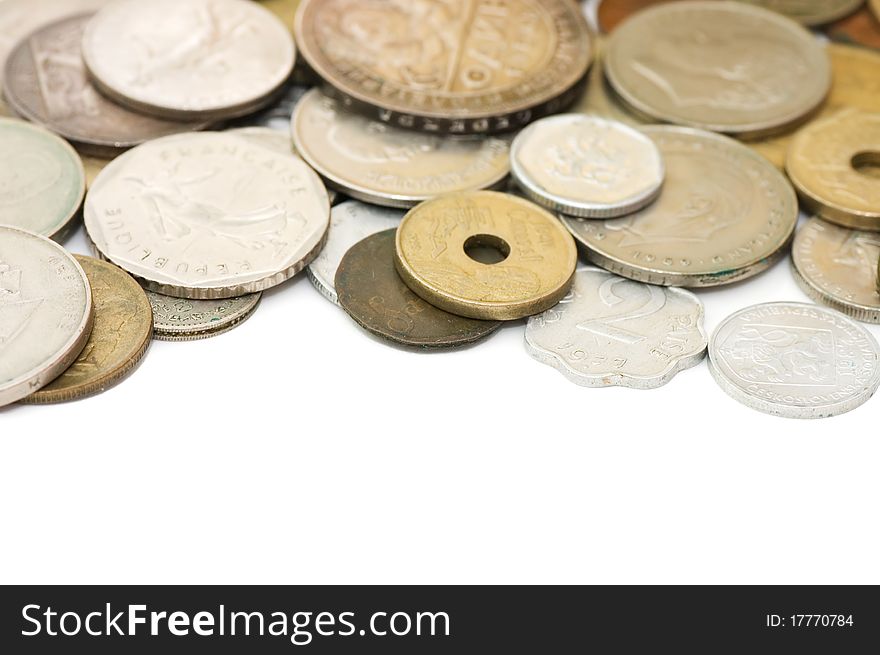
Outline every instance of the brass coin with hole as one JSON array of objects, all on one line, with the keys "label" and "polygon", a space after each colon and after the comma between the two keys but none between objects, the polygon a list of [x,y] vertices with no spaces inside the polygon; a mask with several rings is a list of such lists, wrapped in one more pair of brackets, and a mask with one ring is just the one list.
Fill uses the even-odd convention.
[{"label": "brass coin with hole", "polygon": [[842,112],[824,120],[818,121],[801,130],[792,142],[787,155],[786,170],[802,199],[805,209],[812,211],[829,221],[853,229],[880,232],[880,113],[869,113],[852,110]]},{"label": "brass coin with hole", "polygon": [[569,290],[576,266],[577,252],[573,238],[554,216],[531,202],[503,193],[482,191],[442,196],[418,205],[405,216],[397,232],[395,265],[402,279],[413,292],[434,306],[456,315],[485,320],[514,320],[539,313],[555,305]]}]

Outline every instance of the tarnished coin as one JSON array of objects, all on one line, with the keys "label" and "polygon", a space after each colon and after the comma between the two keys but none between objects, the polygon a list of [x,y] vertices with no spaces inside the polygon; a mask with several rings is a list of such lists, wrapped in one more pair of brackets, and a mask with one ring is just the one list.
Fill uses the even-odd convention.
[{"label": "tarnished coin", "polygon": [[381,121],[426,132],[467,134],[508,131],[548,113],[554,113],[574,99],[591,63],[592,40],[579,4],[566,0],[470,0],[466,2],[413,2],[374,0],[302,0],[296,19],[295,31],[297,44],[308,63],[347,102]]},{"label": "tarnished coin", "polygon": [[875,172],[880,164],[880,113],[866,113],[852,110],[838,113],[831,117],[814,123],[801,130],[792,141],[786,160],[786,170],[807,209],[830,221],[851,228],[880,232],[880,181]]},{"label": "tarnished coin", "polygon": [[77,358],[63,373],[41,389],[23,400],[27,404],[47,404],[82,399],[102,392],[116,385],[132,373],[145,355],[151,339],[153,321],[150,306],[144,291],[132,277],[112,264],[87,257],[77,255],[76,259],[85,271],[91,289],[94,307],[94,326],[84,348]]},{"label": "tarnished coin", "polygon": [[854,12],[863,4],[865,0],[738,0],[738,1],[762,7],[782,14],[806,26],[818,26],[837,20]]},{"label": "tarnished coin", "polygon": [[177,298],[148,291],[147,295],[153,312],[153,339],[165,341],[191,341],[209,338],[228,332],[248,319],[257,309],[263,293],[256,293],[234,298],[207,300],[196,300]]},{"label": "tarnished coin", "polygon": [[597,9],[597,20],[599,29],[604,33],[609,33],[630,16],[651,6],[676,1],[674,0],[600,0]]},{"label": "tarnished coin", "polygon": [[613,217],[635,212],[656,199],[662,186],[665,174],[663,160],[657,145],[648,137],[637,130],[620,123],[599,117],[575,114],[565,114],[544,118],[532,124],[518,134],[511,148],[511,170],[516,181],[530,199],[550,209],[575,216],[597,218]]},{"label": "tarnished coin", "polygon": [[49,237],[63,234],[65,229],[81,208],[85,191],[85,175],[81,159],[68,143],[43,128],[20,120],[0,118],[0,224],[16,227]]},{"label": "tarnished coin", "polygon": [[291,75],[295,59],[295,49],[289,32],[275,16],[255,3],[244,0],[150,0],[117,0],[96,14],[87,26],[82,43],[82,56],[96,86],[115,101],[140,111],[175,120],[210,120],[243,115],[254,111],[269,102]]},{"label": "tarnished coin", "polygon": [[502,323],[470,319],[447,313],[424,301],[406,286],[396,272],[394,263],[395,243],[395,229],[389,229],[367,237],[349,249],[343,258],[336,273],[335,282],[339,304],[355,321],[372,334],[402,345],[427,349],[449,348],[469,344],[484,338],[499,328]]},{"label": "tarnished coin", "polygon": [[16,402],[41,388],[62,373],[79,355],[86,343],[93,326],[92,294],[86,276],[77,261],[60,246],[46,238],[13,228],[0,226],[0,407]]},{"label": "tarnished coin", "polygon": [[666,178],[659,198],[651,205],[629,216],[601,221],[562,216],[562,221],[586,249],[587,258],[601,267],[625,277],[645,282],[670,286],[709,287],[743,280],[764,271],[782,255],[793,234],[798,214],[797,198],[791,186],[782,174],[765,159],[737,141],[712,133],[686,128],[658,126],[643,129],[659,146],[666,165]]},{"label": "tarnished coin", "polygon": [[459,139],[405,130],[357,115],[343,109],[338,102],[314,89],[306,94],[295,110],[292,120],[292,135],[298,153],[326,180],[327,184],[352,197],[375,204],[406,208],[440,194],[482,189],[496,186],[508,176],[510,139],[505,138]]},{"label": "tarnished coin", "polygon": [[806,294],[816,301],[829,306],[858,320],[871,323],[880,323],[880,293],[878,289],[878,262],[880,258],[880,234],[852,230],[834,225],[814,217],[797,231],[792,250],[792,262],[795,279]]},{"label": "tarnished coin", "polygon": [[42,28],[23,41],[10,55],[6,65],[4,93],[7,101],[19,115],[49,128],[54,132],[75,143],[80,150],[94,155],[111,157],[123,150],[148,140],[171,134],[207,128],[207,123],[181,123],[154,118],[128,110],[100,95],[89,81],[81,56],[82,34],[91,15],[79,15],[67,18]]},{"label": "tarnished coin", "polygon": [[[435,306],[458,315],[487,320],[513,320],[539,313],[553,306],[568,292],[577,261],[577,250],[574,241],[555,217],[527,200],[496,192],[482,191],[442,196],[421,204],[406,214],[398,230],[395,262],[402,279],[415,293]],[[489,250],[490,260],[476,254],[483,249]]]},{"label": "tarnished coin", "polygon": [[741,135],[756,136],[779,130],[798,121],[818,106],[827,94],[831,80],[830,64],[824,49],[814,36],[793,21],[770,11],[736,2],[689,1],[658,5],[638,13],[615,30],[609,38],[604,62],[605,72],[612,87],[633,109],[659,120]]},{"label": "tarnished coin", "polygon": [[178,297],[205,299],[235,297],[267,289],[292,277],[314,259],[322,247],[329,222],[329,201],[321,179],[297,157],[283,155],[234,134],[207,132],[165,137],[134,148],[111,162],[98,176],[85,202],[85,225],[93,245],[100,254],[136,277],[150,290]]},{"label": "tarnished coin", "polygon": [[880,353],[877,342],[867,330],[837,311],[809,304],[778,302],[758,305],[741,310],[724,320],[712,336],[709,347],[710,371],[723,390],[738,401],[758,411],[789,418],[824,418],[850,411],[867,401],[880,385]]},{"label": "tarnished coin", "polygon": [[330,226],[326,243],[320,254],[307,268],[308,277],[316,288],[334,304],[339,304],[334,284],[335,276],[342,258],[351,247],[369,235],[398,226],[404,214],[401,210],[382,208],[352,200],[342,203],[331,210]]},{"label": "tarnished coin", "polygon": [[704,306],[695,295],[685,290],[661,287],[631,281],[597,269],[582,269],[577,272],[570,292],[558,305],[528,320],[525,337],[526,349],[533,358],[557,369],[574,383],[589,387],[623,386],[640,389],[652,389],[666,384],[679,372],[698,364],[705,355],[708,339],[703,327]]}]

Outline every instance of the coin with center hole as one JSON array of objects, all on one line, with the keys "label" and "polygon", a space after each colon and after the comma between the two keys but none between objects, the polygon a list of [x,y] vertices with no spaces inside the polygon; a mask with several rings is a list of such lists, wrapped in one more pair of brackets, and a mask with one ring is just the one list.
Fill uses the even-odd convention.
[{"label": "coin with center hole", "polygon": [[144,291],[134,279],[116,266],[93,258],[76,255],[76,259],[83,268],[90,284],[94,306],[94,325],[84,348],[77,358],[63,373],[41,389],[23,400],[27,404],[48,404],[81,399],[100,393],[121,382],[133,372],[146,354],[151,338],[153,321],[150,306]]},{"label": "coin with center hole", "polygon": [[336,274],[335,285],[340,305],[355,321],[372,334],[401,345],[426,349],[450,348],[469,344],[484,338],[500,327],[500,322],[469,319],[443,311],[424,301],[405,285],[395,270],[394,259],[396,230],[390,229],[369,236],[354,245],[343,257]]},{"label": "coin with center hole", "polygon": [[396,244],[396,267],[405,283],[418,295],[437,307],[462,316],[487,320],[513,320],[539,313],[556,304],[568,292],[577,261],[577,249],[571,236],[553,215],[527,200],[498,192],[481,191],[443,196],[418,205],[405,216],[398,230]]},{"label": "coin with center hole", "polygon": [[165,341],[191,341],[204,339],[220,335],[233,329],[248,319],[257,310],[262,294],[256,293],[234,298],[210,300],[195,300],[171,297],[149,291],[147,295],[153,312],[154,339]]}]

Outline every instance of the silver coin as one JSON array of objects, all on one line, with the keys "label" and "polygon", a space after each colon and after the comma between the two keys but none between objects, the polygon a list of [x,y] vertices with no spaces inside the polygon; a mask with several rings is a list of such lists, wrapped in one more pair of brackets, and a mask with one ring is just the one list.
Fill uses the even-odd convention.
[{"label": "silver coin", "polygon": [[234,134],[208,132],[166,137],[137,146],[108,164],[93,183],[85,203],[85,225],[96,252],[138,278],[147,289],[174,296],[201,299],[236,297],[270,288],[292,277],[316,257],[324,241],[329,223],[329,201],[322,181],[299,158],[277,153]]},{"label": "silver coin", "polygon": [[50,382],[67,369],[82,351],[90,335],[93,323],[92,293],[86,275],[75,259],[60,246],[46,238],[13,228],[0,226],[0,407],[15,402],[31,394]]},{"label": "silver coin", "polygon": [[241,127],[264,127],[283,132],[289,135],[291,117],[296,106],[305,94],[311,87],[299,83],[290,79],[267,107],[255,113],[234,120],[229,126],[234,128]]},{"label": "silver coin", "polygon": [[653,389],[668,383],[677,373],[700,363],[705,356],[708,339],[703,327],[704,307],[695,295],[685,290],[655,286],[632,281],[595,268],[577,270],[571,290],[558,305],[528,320],[525,337],[526,349],[533,358],[558,370],[574,383],[589,387],[621,386],[640,389]]},{"label": "silver coin", "polygon": [[334,304],[339,304],[335,287],[336,272],[346,252],[357,243],[368,236],[398,226],[405,212],[398,210],[374,206],[350,199],[332,209],[327,242],[319,255],[307,268],[308,277],[316,288]]},{"label": "silver coin", "polygon": [[873,232],[863,232],[842,227],[814,217],[798,230],[792,248],[792,269],[796,280],[804,292],[814,300],[831,307],[858,320],[871,323],[880,323],[880,293],[877,282],[880,253],[880,234]]},{"label": "silver coin", "polygon": [[518,134],[511,147],[511,172],[519,185],[530,199],[552,210],[587,218],[610,218],[634,212],[652,202],[660,192],[665,174],[663,159],[658,147],[651,139],[637,130],[622,123],[600,117],[580,114],[564,114],[545,118],[535,122]]},{"label": "silver coin", "polygon": [[809,304],[779,302],[757,305],[741,310],[724,320],[712,336],[709,347],[710,369],[714,378],[724,391],[745,405],[768,414],[791,418],[823,418],[847,412],[866,402],[880,386],[880,349],[876,340],[865,328],[837,311]]},{"label": "silver coin", "polygon": [[234,117],[250,113],[268,104],[290,76],[295,62],[295,49],[290,32],[273,14],[256,3],[243,0],[150,0],[117,0],[96,14],[87,26],[82,43],[82,56],[94,83],[104,94],[123,105],[157,116],[178,120],[210,120]]},{"label": "silver coin", "polygon": [[61,234],[80,210],[85,192],[85,174],[82,161],[75,151],[67,142],[41,127],[20,120],[0,118],[0,223],[50,237]]},{"label": "silver coin", "polygon": [[234,298],[210,300],[194,300],[171,297],[149,291],[147,295],[153,311],[154,328],[153,339],[168,341],[189,341],[205,339],[228,332],[245,321],[255,312],[262,296],[261,292]]}]

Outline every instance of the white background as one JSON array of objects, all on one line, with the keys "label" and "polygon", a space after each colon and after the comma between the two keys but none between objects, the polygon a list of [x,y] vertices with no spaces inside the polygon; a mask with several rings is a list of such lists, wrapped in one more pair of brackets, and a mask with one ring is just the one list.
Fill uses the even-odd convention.
[{"label": "white background", "polygon": [[[480,345],[457,352],[422,354],[392,348],[367,335],[301,277],[266,296],[254,318],[228,334],[198,343],[154,343],[143,364],[124,384],[90,400],[48,407],[14,406],[0,411],[0,583],[879,583],[880,397],[848,415],[812,422],[767,417],[737,403],[717,388],[704,363],[655,391],[579,388],[523,351],[523,323],[513,323]],[[701,293],[710,333],[729,313],[750,304],[778,300],[805,300],[784,261],[755,279],[727,289]],[[87,252],[81,230],[66,244],[73,252]]]}]

